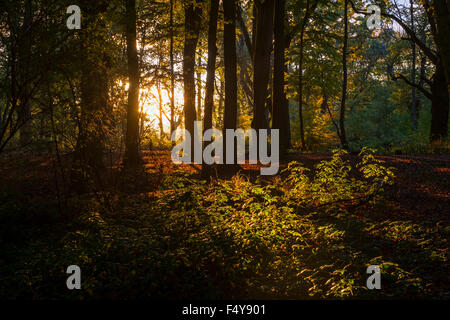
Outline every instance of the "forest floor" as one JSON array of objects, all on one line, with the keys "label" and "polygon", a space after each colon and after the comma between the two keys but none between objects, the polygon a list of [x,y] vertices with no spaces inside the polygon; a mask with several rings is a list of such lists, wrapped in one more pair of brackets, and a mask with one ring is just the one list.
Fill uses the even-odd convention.
[{"label": "forest floor", "polygon": [[[297,299],[320,298],[450,298],[449,258],[450,214],[450,155],[418,155],[376,156],[387,167],[392,167],[395,177],[392,185],[387,185],[369,201],[360,203],[336,201],[327,206],[308,203],[299,205],[285,194],[286,174],[271,178],[257,179],[259,166],[243,165],[241,174],[231,179],[217,178],[210,182],[200,180],[200,165],[173,165],[168,152],[161,151],[143,152],[144,166],[131,172],[121,171],[115,160],[110,157],[110,167],[99,174],[101,182],[92,180],[93,188],[81,194],[75,194],[68,188],[70,157],[66,156],[59,162],[44,155],[11,154],[0,157],[0,298],[56,299],[135,298],[229,298]],[[331,154],[303,154],[295,153],[281,166],[286,169],[288,161],[298,161],[311,170],[322,161],[330,161]],[[69,291],[66,287],[66,268],[74,263],[82,269],[82,290]],[[368,290],[366,286],[366,267],[377,264],[381,269],[381,290]],[[359,157],[345,156],[350,166],[355,167]]]}]

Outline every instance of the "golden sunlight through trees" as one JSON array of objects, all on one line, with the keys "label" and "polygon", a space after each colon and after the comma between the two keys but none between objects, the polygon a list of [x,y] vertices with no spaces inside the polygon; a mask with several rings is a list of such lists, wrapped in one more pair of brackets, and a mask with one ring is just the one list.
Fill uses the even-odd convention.
[{"label": "golden sunlight through trees", "polygon": [[[157,87],[158,86],[154,86],[149,88],[142,88],[140,91],[140,106],[142,114],[145,123],[157,127],[159,123],[161,117],[164,129],[166,133],[170,126],[170,97],[167,91]],[[175,105],[179,108],[183,103],[183,92],[181,88],[176,88],[175,93]]]}]

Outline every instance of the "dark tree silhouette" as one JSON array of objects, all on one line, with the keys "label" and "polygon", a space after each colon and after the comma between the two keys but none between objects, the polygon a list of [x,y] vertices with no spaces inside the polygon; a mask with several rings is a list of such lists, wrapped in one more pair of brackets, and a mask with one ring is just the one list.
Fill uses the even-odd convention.
[{"label": "dark tree silhouette", "polygon": [[[226,146],[228,143],[226,139],[225,130],[228,129],[236,129],[237,125],[237,76],[236,33],[236,4],[235,0],[228,0],[223,3],[224,11],[224,54],[225,76],[225,98],[224,121],[224,152],[223,154],[225,162],[227,155]],[[229,165],[231,166],[225,166],[229,171],[236,166]],[[233,155],[236,159],[236,153],[233,149]]]},{"label": "dark tree silhouette", "polygon": [[126,0],[126,31],[127,47],[128,69],[129,85],[127,111],[126,148],[124,162],[126,166],[133,166],[139,164],[140,160],[139,151],[139,71],[136,36],[136,0]]},{"label": "dark tree silhouette", "polygon": [[[184,106],[185,128],[190,134],[193,140],[194,134],[194,121],[196,120],[195,97],[195,57],[198,41],[201,23],[201,18],[202,10],[198,5],[194,5],[193,1],[184,2],[185,18],[185,37],[184,41],[183,64],[184,96]],[[194,153],[194,143],[191,143],[191,156],[193,159]]]},{"label": "dark tree silhouette", "polygon": [[256,129],[267,129],[268,125],[266,117],[266,103],[268,92],[268,87],[270,75],[270,60],[272,47],[273,31],[274,0],[267,0],[263,1],[259,0],[255,0],[256,20],[255,40],[253,45],[254,53],[253,59],[254,63],[253,74],[254,116],[252,124],[252,127]]},{"label": "dark tree silhouette", "polygon": [[[215,72],[216,64],[217,48],[216,44],[217,38],[217,25],[219,4],[219,0],[211,0],[210,3],[209,22],[208,35],[208,54],[207,71],[206,88],[204,108],[203,130],[205,131],[212,128],[212,122],[214,102],[214,92]],[[202,173],[204,176],[209,175],[208,165],[203,164],[202,169]],[[203,148],[206,146],[204,144]]]},{"label": "dark tree silhouette", "polygon": [[285,19],[285,10],[286,0],[280,0],[275,2],[274,27],[274,62],[273,85],[272,125],[272,128],[280,130],[280,156],[284,157],[288,148],[289,138],[288,126],[286,122],[289,121],[289,117],[288,102],[286,98],[285,87],[285,45],[285,27],[284,23]]}]

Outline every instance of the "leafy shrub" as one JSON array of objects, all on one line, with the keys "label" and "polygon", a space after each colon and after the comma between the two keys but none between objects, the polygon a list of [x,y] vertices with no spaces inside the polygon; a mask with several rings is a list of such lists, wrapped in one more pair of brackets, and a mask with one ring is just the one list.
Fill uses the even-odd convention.
[{"label": "leafy shrub", "polygon": [[[338,150],[334,151],[331,161],[323,161],[316,165],[314,174],[311,179],[306,175],[310,170],[295,162],[290,163],[284,172],[289,175],[282,187],[287,196],[293,203],[297,203],[300,206],[307,206],[313,204],[322,206],[326,204],[330,205],[334,203],[356,200],[366,199],[382,190],[383,184],[392,184],[394,176],[392,169],[384,167],[382,161],[375,158],[374,155],[375,150],[368,148],[363,148],[360,154],[361,160],[353,169],[349,160],[344,160],[347,152],[343,150]],[[352,170],[358,169],[361,177],[352,176]]]}]

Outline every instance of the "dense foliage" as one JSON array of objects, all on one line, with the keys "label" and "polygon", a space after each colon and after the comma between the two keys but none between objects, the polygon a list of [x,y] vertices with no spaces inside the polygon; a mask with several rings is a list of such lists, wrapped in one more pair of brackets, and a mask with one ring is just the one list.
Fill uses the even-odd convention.
[{"label": "dense foliage", "polygon": [[[393,221],[378,220],[387,207],[383,189],[393,183],[394,173],[372,154],[371,150],[365,148],[356,165],[350,163],[344,151],[336,151],[331,160],[319,162],[311,171],[296,162],[291,163],[281,177],[270,183],[261,180],[253,181],[239,174],[228,180],[205,181],[194,179],[184,171],[165,176],[158,190],[151,194],[131,195],[126,193],[100,194],[95,197],[71,198],[71,207],[77,218],[67,224],[60,220],[49,203],[45,208],[37,205],[27,206],[9,194],[2,194],[0,218],[4,227],[1,248],[4,258],[12,263],[1,265],[2,297],[51,298],[142,298],[147,297],[184,298],[327,298],[350,297],[357,298],[399,296],[404,297],[435,296],[445,294],[434,282],[445,270],[448,257],[445,241],[449,231],[405,220]],[[77,261],[82,268],[83,293],[65,291],[65,266]],[[369,292],[365,283],[365,270],[369,264],[381,265],[383,291]]]}]

